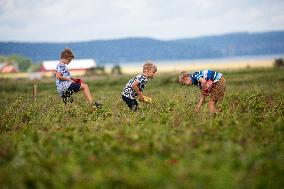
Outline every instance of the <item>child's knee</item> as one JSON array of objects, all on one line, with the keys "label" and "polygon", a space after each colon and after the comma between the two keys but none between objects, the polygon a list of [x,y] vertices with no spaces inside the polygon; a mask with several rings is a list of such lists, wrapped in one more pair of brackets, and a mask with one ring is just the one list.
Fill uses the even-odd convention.
[{"label": "child's knee", "polygon": [[88,85],[84,83],[82,83],[81,86],[82,89],[88,88]]},{"label": "child's knee", "polygon": [[209,100],[209,105],[211,106],[215,106],[216,102],[217,101],[211,100]]}]

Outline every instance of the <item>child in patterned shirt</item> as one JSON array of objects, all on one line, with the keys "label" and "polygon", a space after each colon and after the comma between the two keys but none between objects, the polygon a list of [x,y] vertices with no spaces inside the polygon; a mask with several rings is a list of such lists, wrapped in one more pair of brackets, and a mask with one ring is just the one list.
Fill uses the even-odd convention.
[{"label": "child in patterned shirt", "polygon": [[[65,48],[61,53],[61,57],[60,61],[57,65],[56,70],[56,84],[58,93],[62,98],[64,103],[67,104],[68,100],[71,102],[74,100],[71,98],[72,94],[77,92],[81,90],[83,90],[86,99],[91,106],[93,103],[93,99],[88,86],[86,83],[82,82],[82,80],[78,79],[72,78],[68,69],[67,66],[74,58],[73,51],[72,53],[71,49]],[[99,108],[103,105],[97,102],[94,104],[97,108]]]},{"label": "child in patterned shirt", "polygon": [[181,72],[180,76],[179,77],[179,82],[182,84],[187,85],[189,86],[194,85],[200,88],[201,90],[201,94],[199,102],[195,110],[197,112],[199,111],[206,98],[206,97],[210,95],[209,106],[210,112],[215,114],[216,110],[216,105],[217,101],[219,101],[223,99],[225,90],[226,81],[223,75],[220,73],[214,71],[208,70],[201,70],[201,71],[190,74],[185,71]]},{"label": "child in patterned shirt", "polygon": [[143,89],[144,90],[146,83],[147,85],[148,78],[153,79],[155,74],[157,71],[157,66],[152,63],[152,62],[149,61],[145,63],[143,67],[143,74],[135,76],[134,78],[130,79],[123,90],[122,95],[122,99],[128,106],[132,111],[136,111],[138,108],[138,104],[136,100],[137,96],[140,101],[143,101],[145,97],[142,93]]}]

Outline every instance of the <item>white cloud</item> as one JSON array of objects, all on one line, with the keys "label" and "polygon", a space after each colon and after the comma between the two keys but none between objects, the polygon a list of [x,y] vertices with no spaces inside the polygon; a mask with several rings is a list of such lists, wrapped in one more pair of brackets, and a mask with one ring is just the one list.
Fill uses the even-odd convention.
[{"label": "white cloud", "polygon": [[85,0],[78,1],[68,0],[28,0],[0,0],[0,41],[76,41],[102,39],[108,39],[126,37],[152,37],[160,39],[168,39],[181,38],[241,31],[263,31],[284,29],[284,1],[280,0],[242,0],[233,2],[225,0],[178,0],[174,1],[154,0]]}]

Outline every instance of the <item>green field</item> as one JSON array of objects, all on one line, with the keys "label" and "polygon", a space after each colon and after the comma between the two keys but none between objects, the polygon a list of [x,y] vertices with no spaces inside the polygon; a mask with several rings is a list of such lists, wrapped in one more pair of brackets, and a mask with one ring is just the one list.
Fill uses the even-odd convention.
[{"label": "green field", "polygon": [[83,98],[83,94],[76,94],[72,105],[65,106],[57,95],[54,81],[50,80],[37,82],[38,94],[36,101],[32,100],[32,90],[33,82],[26,80],[0,80],[0,120],[0,188],[157,188],[283,188],[284,184],[284,70],[268,69],[249,69],[231,72],[222,71],[227,81],[227,87],[223,103],[218,105],[223,110],[214,116],[210,115],[206,104],[199,113],[194,113],[194,106],[198,102],[199,88],[182,86],[176,83],[176,74],[158,75],[155,79],[148,82],[144,94],[153,98],[154,103],[150,105],[140,103],[140,111],[133,113],[129,111],[127,106],[121,101],[121,91],[131,76],[123,76],[114,78],[86,79],[95,98],[99,98],[104,105],[104,109],[98,110],[90,109]]}]

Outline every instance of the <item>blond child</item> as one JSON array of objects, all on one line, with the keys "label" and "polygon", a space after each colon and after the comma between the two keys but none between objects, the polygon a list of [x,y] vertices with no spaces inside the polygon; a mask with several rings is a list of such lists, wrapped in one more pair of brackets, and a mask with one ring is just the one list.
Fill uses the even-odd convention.
[{"label": "blond child", "polygon": [[[60,61],[57,65],[56,70],[56,84],[58,93],[62,98],[64,103],[67,104],[68,101],[72,102],[73,100],[71,96],[75,93],[81,90],[83,90],[85,96],[87,101],[90,105],[93,105],[93,99],[89,89],[88,85],[81,80],[79,79],[72,78],[68,69],[67,66],[74,58],[73,52],[69,48],[65,48],[61,53],[61,57]],[[94,107],[95,105],[98,109],[102,106],[99,102],[95,102]]]},{"label": "blond child", "polygon": [[132,111],[137,111],[138,107],[138,104],[136,100],[137,96],[140,101],[144,101],[146,98],[142,93],[143,89],[144,90],[146,83],[147,85],[148,78],[153,79],[155,74],[157,71],[157,66],[155,65],[150,61],[149,61],[145,63],[143,67],[143,73],[134,77],[131,79],[130,79],[123,90],[122,95],[122,99]]},{"label": "blond child", "polygon": [[223,75],[220,73],[214,71],[208,70],[201,70],[201,71],[190,74],[185,71],[181,72],[181,73],[179,77],[179,82],[182,84],[187,85],[189,86],[194,85],[200,88],[201,90],[200,100],[195,109],[196,112],[198,112],[203,104],[206,98],[206,97],[210,95],[209,106],[209,108],[211,113],[215,113],[216,111],[216,104],[217,102],[222,100],[224,96],[226,81]]}]

